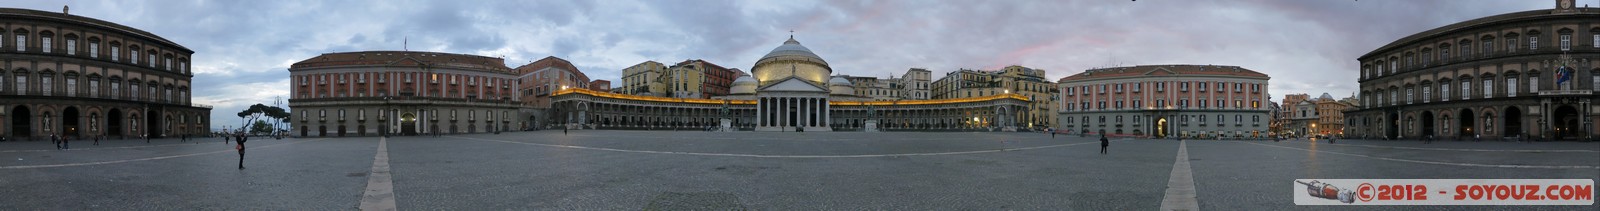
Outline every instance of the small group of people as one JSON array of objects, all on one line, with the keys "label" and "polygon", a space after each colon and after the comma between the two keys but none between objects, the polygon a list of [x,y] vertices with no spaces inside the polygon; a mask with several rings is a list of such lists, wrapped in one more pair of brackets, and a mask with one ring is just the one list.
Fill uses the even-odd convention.
[{"label": "small group of people", "polygon": [[63,135],[51,134],[51,139],[53,144],[55,144],[57,149],[60,150],[67,150],[71,148],[68,144],[68,139],[70,138]]}]

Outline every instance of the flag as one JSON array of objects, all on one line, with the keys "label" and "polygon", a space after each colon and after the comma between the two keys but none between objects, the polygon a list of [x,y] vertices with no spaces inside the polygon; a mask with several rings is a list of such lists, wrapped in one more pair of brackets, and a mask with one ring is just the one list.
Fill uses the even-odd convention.
[{"label": "flag", "polygon": [[1572,68],[1567,66],[1559,67],[1556,73],[1556,84],[1559,85],[1570,80],[1572,75]]}]

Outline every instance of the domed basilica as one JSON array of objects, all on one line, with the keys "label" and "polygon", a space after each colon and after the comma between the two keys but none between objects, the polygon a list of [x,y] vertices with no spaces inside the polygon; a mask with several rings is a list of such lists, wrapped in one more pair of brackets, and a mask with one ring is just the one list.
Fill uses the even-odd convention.
[{"label": "domed basilica", "polygon": [[553,115],[552,121],[577,129],[601,128],[612,129],[710,128],[721,131],[841,131],[918,130],[1015,130],[1019,125],[1017,119],[1028,102],[1027,98],[1014,94],[1006,94],[954,99],[876,101],[856,93],[854,84],[843,76],[833,76],[833,70],[826,61],[792,37],[755,62],[750,74],[734,79],[727,96],[718,96],[711,99],[673,98],[609,93],[577,88],[558,90],[553,95],[553,108],[558,115]]}]

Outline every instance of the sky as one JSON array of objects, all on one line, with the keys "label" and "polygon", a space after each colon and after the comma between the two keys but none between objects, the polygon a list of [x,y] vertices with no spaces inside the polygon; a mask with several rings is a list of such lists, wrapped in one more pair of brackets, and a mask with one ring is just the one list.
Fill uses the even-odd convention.
[{"label": "sky", "polygon": [[[149,31],[193,50],[193,102],[213,106],[213,129],[242,124],[236,113],[256,103],[272,105],[276,98],[289,96],[288,66],[323,53],[404,49],[504,57],[508,67],[517,67],[546,56],[564,57],[593,79],[619,81],[623,68],[649,60],[668,64],[696,58],[743,71],[791,35],[830,63],[835,74],[882,77],[896,76],[911,68],[932,69],[935,78],[961,68],[991,70],[1015,64],[1045,70],[1051,80],[1102,67],[1166,64],[1235,65],[1271,75],[1268,89],[1277,101],[1285,94],[1306,93],[1317,96],[1325,92],[1344,98],[1357,90],[1358,64],[1355,58],[1399,38],[1444,25],[1492,15],[1554,7],[1554,1],[1522,0],[1162,0],[1128,1],[1110,0],[1012,1],[952,0],[864,1],[582,0],[518,1],[392,0],[276,0],[268,1],[138,0],[13,0],[0,6],[55,11],[70,5],[72,14],[104,20]],[[1600,6],[1600,0],[1578,0],[1578,5]]]}]

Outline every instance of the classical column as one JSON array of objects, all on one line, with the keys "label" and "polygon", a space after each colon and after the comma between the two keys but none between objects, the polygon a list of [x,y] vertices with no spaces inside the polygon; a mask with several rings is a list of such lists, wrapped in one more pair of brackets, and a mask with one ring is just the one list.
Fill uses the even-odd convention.
[{"label": "classical column", "polygon": [[825,98],[821,103],[822,103],[823,107],[824,122],[823,123],[824,125],[830,127],[832,126],[831,115],[831,106]]},{"label": "classical column", "polygon": [[757,127],[764,126],[762,119],[766,119],[761,115],[762,107],[768,104],[764,103],[764,98],[758,98],[756,109],[757,117]]},{"label": "classical column", "polygon": [[814,126],[811,116],[815,113],[815,106],[811,103],[815,100],[812,98],[801,98],[802,102],[801,105],[803,108],[804,113],[802,117],[801,126],[804,127],[809,127]]}]

